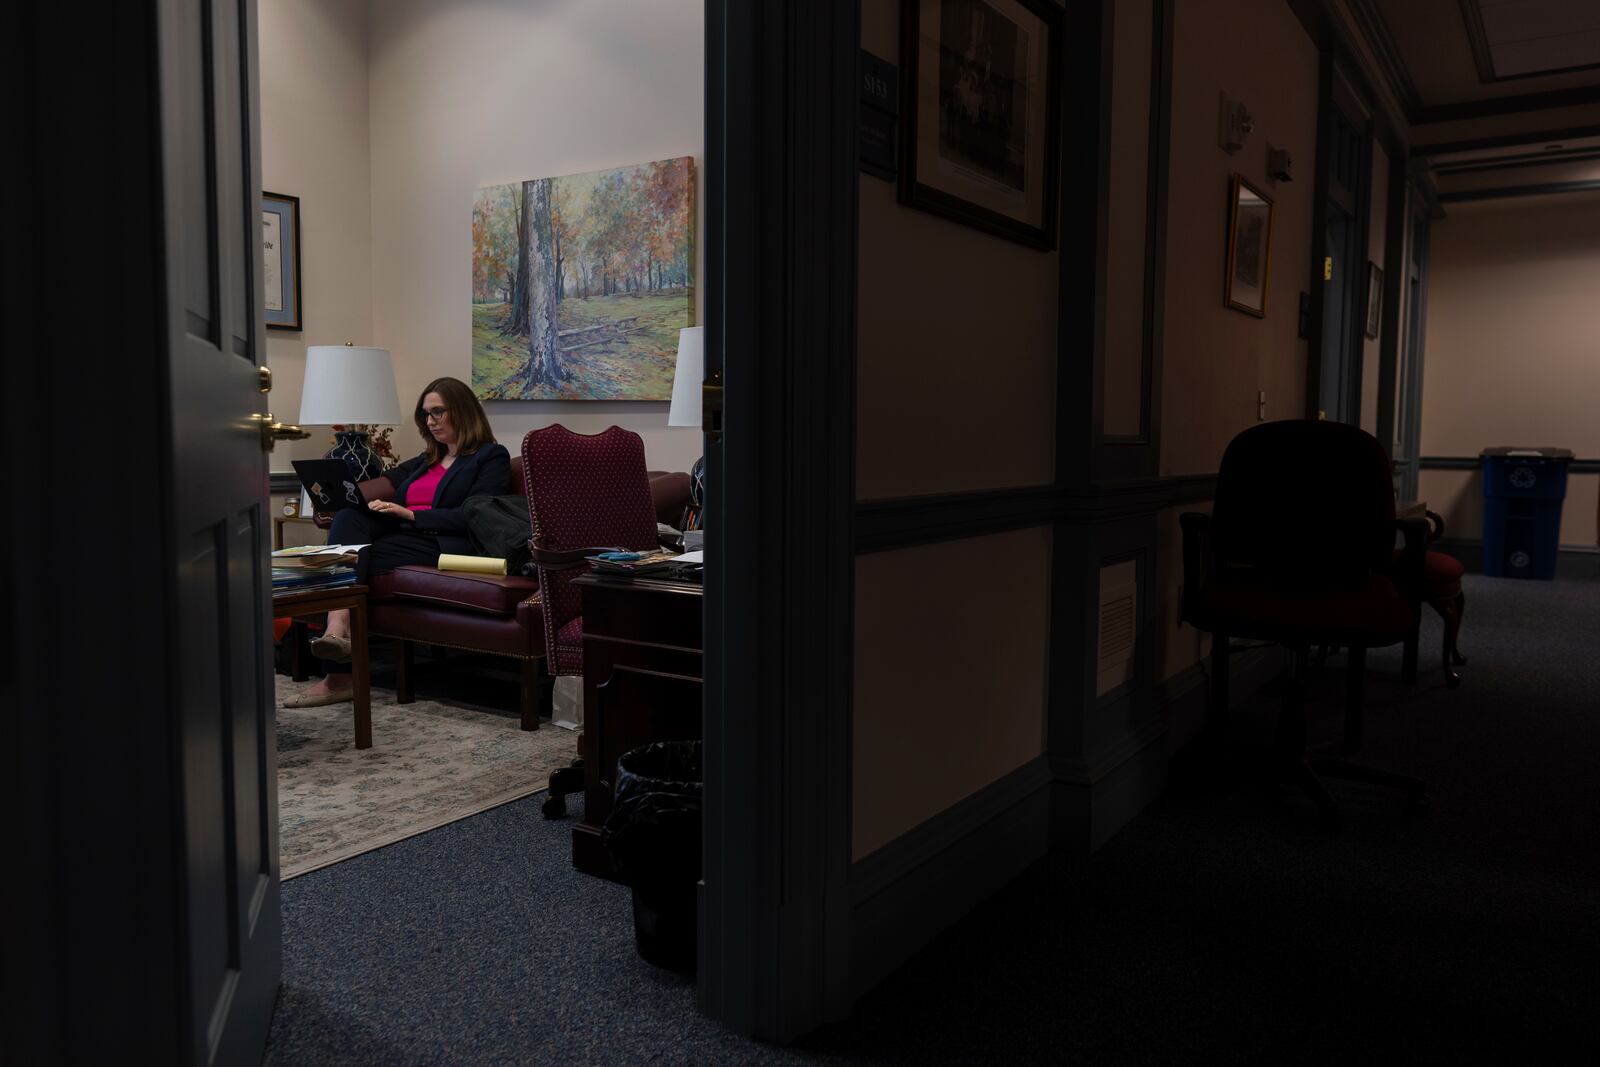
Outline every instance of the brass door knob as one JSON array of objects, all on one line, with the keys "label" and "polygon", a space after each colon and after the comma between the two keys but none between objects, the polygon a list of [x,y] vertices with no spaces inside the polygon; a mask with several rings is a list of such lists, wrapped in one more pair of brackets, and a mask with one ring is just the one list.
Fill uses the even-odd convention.
[{"label": "brass door knob", "polygon": [[278,422],[274,421],[272,413],[254,414],[250,417],[258,423],[263,451],[272,452],[278,440],[297,440],[309,438],[311,434],[297,425]]}]

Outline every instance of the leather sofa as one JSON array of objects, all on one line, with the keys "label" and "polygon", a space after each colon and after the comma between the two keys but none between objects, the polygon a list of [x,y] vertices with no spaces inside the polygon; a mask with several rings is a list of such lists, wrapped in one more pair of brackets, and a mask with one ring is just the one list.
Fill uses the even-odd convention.
[{"label": "leather sofa", "polygon": [[[432,566],[404,566],[371,581],[368,599],[368,634],[397,641],[397,702],[413,702],[414,646],[422,644],[507,657],[519,662],[521,691],[519,705],[522,729],[537,729],[539,716],[551,714],[553,676],[547,669],[543,611],[537,578],[512,575],[500,576],[441,571]],[[676,527],[690,498],[690,479],[687,473],[652,471],[649,479],[659,521]],[[359,483],[366,500],[392,500],[396,489],[387,478],[381,477]],[[521,457],[512,457],[512,491],[526,496]]]}]

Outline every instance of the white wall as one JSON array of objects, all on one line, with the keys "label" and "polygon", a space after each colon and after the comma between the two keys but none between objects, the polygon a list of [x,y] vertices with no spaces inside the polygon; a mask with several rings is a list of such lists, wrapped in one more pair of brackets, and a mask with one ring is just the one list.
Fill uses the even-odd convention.
[{"label": "white wall", "polygon": [[[1257,421],[1257,391],[1265,391],[1267,420],[1300,417],[1305,403],[1306,343],[1298,337],[1298,297],[1311,288],[1309,277],[1318,104],[1318,50],[1284,0],[1210,0],[1206,3],[1178,3],[1175,7],[1165,322],[1161,390],[1161,474],[1214,473],[1231,438]],[[1274,199],[1266,318],[1256,318],[1224,305],[1230,179],[1237,171]],[[1232,156],[1217,145],[1219,93],[1246,105],[1256,124],[1245,148]],[[1267,179],[1268,145],[1289,149],[1300,179],[1282,184]]]},{"label": "white wall", "polygon": [[[266,362],[275,374],[270,408],[281,421],[297,421],[307,344],[370,344],[373,339],[372,223],[368,133],[367,1],[361,0],[271,0],[259,7],[262,188],[300,198],[303,332],[266,330]],[[322,455],[331,440],[331,432],[318,427],[309,441],[280,443],[271,457],[271,470],[288,472],[290,459]]]},{"label": "white wall", "polygon": [[[426,381],[444,374],[470,381],[470,215],[473,192],[481,186],[537,177],[556,176],[680,156],[697,159],[697,219],[703,219],[703,0],[654,0],[650,3],[465,0],[387,0],[369,7],[370,113],[373,342],[393,350],[402,405],[408,407]],[[652,468],[686,470],[702,452],[698,430],[666,428],[667,403],[493,401],[485,404],[497,437],[515,452],[527,430],[559,422],[579,432],[597,432],[615,423],[641,433]],[[703,280],[703,220],[695,240]]]},{"label": "white wall", "polygon": [[[1420,450],[1422,455],[1475,457],[1486,446],[1562,446],[1587,459],[1600,454],[1600,423],[1594,416],[1600,393],[1600,364],[1595,354],[1600,317],[1594,294],[1600,289],[1600,193],[1586,192],[1449,205],[1448,215],[1431,226]],[[1445,518],[1447,537],[1479,538],[1482,530],[1482,481],[1475,472],[1423,471],[1418,495]],[[1597,501],[1600,479],[1588,474],[1571,474],[1561,519],[1561,544],[1589,546],[1597,542]]]}]

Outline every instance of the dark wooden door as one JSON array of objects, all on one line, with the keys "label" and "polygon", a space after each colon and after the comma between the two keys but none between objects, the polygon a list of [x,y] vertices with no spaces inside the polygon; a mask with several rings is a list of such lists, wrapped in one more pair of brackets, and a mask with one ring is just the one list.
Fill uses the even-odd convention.
[{"label": "dark wooden door", "polygon": [[1325,419],[1356,424],[1359,417],[1360,372],[1363,340],[1360,299],[1366,280],[1366,205],[1370,184],[1370,151],[1363,121],[1353,118],[1336,102],[1328,100],[1323,150],[1325,200],[1322,211],[1324,264],[1321,278],[1322,328],[1318,372],[1318,411]]},{"label": "dark wooden door", "polygon": [[15,215],[0,248],[0,289],[15,493],[0,522],[0,704],[8,718],[0,794],[14,826],[8,896],[0,915],[6,1014],[3,1063],[249,1064],[261,1062],[280,972],[274,735],[268,666],[267,478],[261,439],[259,237],[254,0],[159,0],[146,4],[23,4],[8,9],[3,130]]},{"label": "dark wooden door", "polygon": [[261,422],[263,410],[260,217],[254,0],[164,0],[160,5],[162,151],[166,210],[167,363],[172,481],[165,535],[175,586],[170,618],[183,652],[177,663],[174,715],[182,812],[179,854],[184,904],[187,1036],[193,1064],[254,1062],[263,1052],[281,970],[274,705],[272,693],[266,463]]}]

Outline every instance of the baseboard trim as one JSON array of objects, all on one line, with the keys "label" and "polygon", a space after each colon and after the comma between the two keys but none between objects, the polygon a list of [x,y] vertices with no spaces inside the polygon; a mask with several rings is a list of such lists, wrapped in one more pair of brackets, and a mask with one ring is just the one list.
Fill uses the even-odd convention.
[{"label": "baseboard trim", "polygon": [[[1103,845],[1163,792],[1169,755],[1201,731],[1208,701],[1208,665],[1202,660],[1154,687],[1155,714],[1087,762],[1040,756],[942,812],[853,865],[850,876],[851,924],[851,986],[854,997],[864,994],[944,930],[1044,857],[1053,845],[1083,857]],[[1281,672],[1282,661],[1270,648],[1236,653],[1231,664],[1232,702],[1246,701]]]},{"label": "baseboard trim", "polygon": [[[1579,545],[1560,545],[1557,552],[1555,577],[1559,579],[1600,580],[1600,547]],[[1483,554],[1482,541],[1478,539],[1459,539],[1443,538],[1434,546],[1439,551],[1455,556],[1469,573],[1483,574]]]},{"label": "baseboard trim", "polygon": [[924,823],[854,865],[851,876],[851,984],[854,997],[864,994],[940,933],[1045,856],[1049,842],[1049,796],[1051,773],[1047,757],[1040,756]]},{"label": "baseboard trim", "polygon": [[[1157,700],[1163,709],[1163,718],[1167,724],[1166,736],[1168,756],[1175,755],[1203,732],[1209,705],[1210,659],[1202,659],[1157,686]],[[1229,702],[1233,707],[1248,701],[1283,674],[1284,655],[1278,645],[1234,652],[1230,659]]]}]

